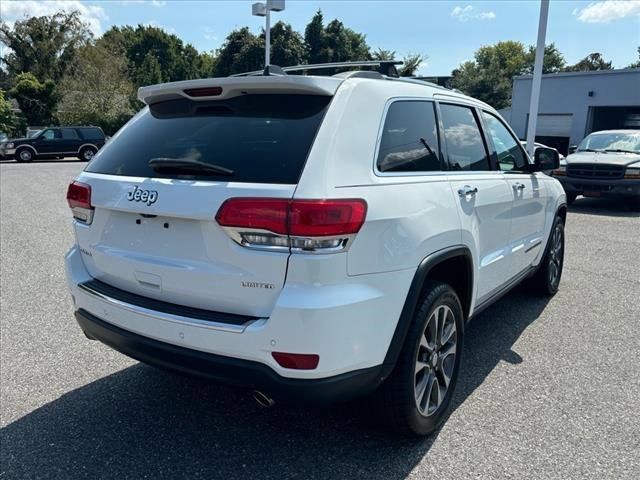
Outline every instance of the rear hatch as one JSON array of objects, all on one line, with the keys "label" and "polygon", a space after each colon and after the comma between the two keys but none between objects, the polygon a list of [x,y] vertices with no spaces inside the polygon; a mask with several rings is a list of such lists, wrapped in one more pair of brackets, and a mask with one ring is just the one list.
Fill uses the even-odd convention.
[{"label": "rear hatch", "polygon": [[[256,250],[244,247],[233,241],[214,218],[225,200],[235,197],[291,198],[337,83],[330,90],[287,93],[287,88],[278,88],[276,94],[263,87],[258,94],[252,93],[250,82],[257,83],[256,79],[234,79],[243,86],[233,95],[221,94],[221,90],[233,91],[228,86],[218,89],[201,89],[207,96],[201,97],[192,88],[186,96],[178,90],[152,90],[154,101],[133,118],[94,158],[77,180],[91,187],[92,222],[88,225],[76,222],[77,241],[91,277],[128,292],[184,306],[251,316],[269,316],[284,282],[289,252]],[[268,77],[268,85],[278,84]]]}]

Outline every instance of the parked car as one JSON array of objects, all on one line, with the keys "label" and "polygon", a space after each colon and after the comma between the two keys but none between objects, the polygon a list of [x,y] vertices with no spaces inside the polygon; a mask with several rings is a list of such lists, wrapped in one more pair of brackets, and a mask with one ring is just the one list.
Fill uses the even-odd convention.
[{"label": "parked car", "polygon": [[421,435],[432,433],[445,418],[460,371],[466,323],[526,278],[531,289],[550,296],[558,290],[564,260],[565,195],[559,182],[541,172],[559,167],[557,151],[540,146],[531,160],[506,122],[489,105],[450,90],[419,81],[389,77],[375,72],[350,72],[331,77],[269,74],[265,75],[194,80],[140,88],[139,99],[148,105],[120,130],[68,188],[67,198],[74,220],[76,243],[66,255],[66,271],[77,321],[87,337],[147,363],[253,389],[255,399],[264,406],[279,402],[333,403],[368,394],[381,420],[401,431]]},{"label": "parked car", "polygon": [[557,169],[553,174],[562,184],[566,192],[568,205],[573,203],[578,195],[589,197],[620,197],[627,198],[634,209],[640,210],[640,130],[611,130],[591,133],[578,146],[575,152],[566,157],[566,162]]},{"label": "parked car", "polygon": [[0,147],[0,154],[9,157],[13,157],[19,162],[29,162],[37,158],[52,158],[70,156],[76,156],[82,160],[89,161],[105,143],[105,136],[100,127],[88,126],[65,126],[63,127],[47,127],[32,137],[28,138],[11,139]]},{"label": "parked car", "polygon": [[3,153],[3,147],[2,149],[3,144],[7,142],[8,140],[8,135],[4,132],[0,132],[0,159],[4,159],[5,157]]}]

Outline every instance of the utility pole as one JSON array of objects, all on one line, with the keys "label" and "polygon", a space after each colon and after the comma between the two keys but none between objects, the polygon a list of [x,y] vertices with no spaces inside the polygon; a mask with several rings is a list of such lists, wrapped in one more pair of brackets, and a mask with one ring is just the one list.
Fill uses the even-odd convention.
[{"label": "utility pole", "polygon": [[549,5],[549,0],[541,0],[540,12],[534,69],[532,80],[532,84],[530,100],[528,124],[526,137],[527,141],[526,148],[529,154],[533,157],[534,151],[535,134],[536,130],[541,86],[541,79],[543,67],[544,54]]}]

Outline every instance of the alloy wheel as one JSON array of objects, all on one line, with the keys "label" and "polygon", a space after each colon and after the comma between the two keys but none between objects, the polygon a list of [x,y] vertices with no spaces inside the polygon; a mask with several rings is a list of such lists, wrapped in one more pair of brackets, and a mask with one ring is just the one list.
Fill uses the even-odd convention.
[{"label": "alloy wheel", "polygon": [[454,370],[457,342],[457,333],[455,317],[450,307],[446,305],[439,305],[434,309],[426,323],[425,328],[421,336],[415,363],[414,395],[419,412],[425,416],[433,415],[441,405],[448,390]]},{"label": "alloy wheel", "polygon": [[554,230],[551,243],[549,255],[549,266],[548,270],[549,276],[549,283],[554,290],[558,286],[562,269],[563,255],[563,233],[561,225],[557,225]]}]

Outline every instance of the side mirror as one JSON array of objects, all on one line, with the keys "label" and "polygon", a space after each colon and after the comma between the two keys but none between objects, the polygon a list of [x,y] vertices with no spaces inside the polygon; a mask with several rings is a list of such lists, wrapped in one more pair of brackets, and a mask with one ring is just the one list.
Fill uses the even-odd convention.
[{"label": "side mirror", "polygon": [[535,149],[534,156],[534,171],[546,171],[558,169],[560,165],[559,154],[555,149],[543,147],[539,147]]},{"label": "side mirror", "polygon": [[576,152],[577,148],[577,145],[570,145],[568,149],[568,154],[572,154]]}]

